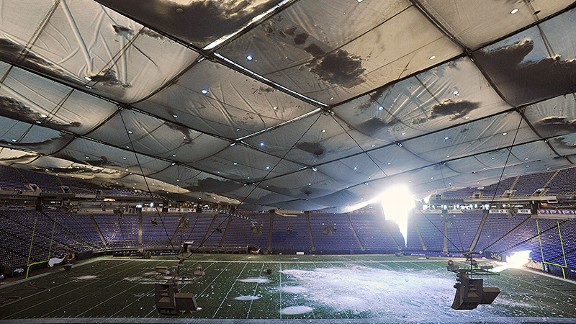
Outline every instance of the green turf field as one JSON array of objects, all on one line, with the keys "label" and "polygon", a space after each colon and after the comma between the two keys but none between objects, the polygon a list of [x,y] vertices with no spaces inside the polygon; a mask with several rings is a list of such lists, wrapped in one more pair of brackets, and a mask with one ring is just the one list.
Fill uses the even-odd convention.
[{"label": "green turf field", "polygon": [[502,292],[492,305],[481,305],[472,311],[454,311],[450,307],[454,294],[455,273],[446,271],[446,259],[424,259],[416,257],[378,256],[298,256],[220,255],[195,255],[184,264],[184,273],[191,273],[198,265],[202,265],[206,275],[195,281],[185,281],[180,286],[181,292],[195,292],[201,311],[176,317],[160,316],[154,307],[154,283],[161,281],[163,276],[154,271],[156,266],[173,266],[178,262],[174,257],[153,258],[148,260],[106,257],[97,258],[74,266],[69,272],[60,268],[46,274],[13,284],[0,285],[0,318],[4,323],[24,318],[39,323],[60,322],[74,323],[85,322],[186,322],[192,318],[220,322],[236,322],[240,319],[251,319],[257,322],[297,319],[301,322],[403,322],[407,321],[438,322],[576,322],[576,284],[520,269],[506,269],[496,276],[485,276],[485,286],[498,286]]}]

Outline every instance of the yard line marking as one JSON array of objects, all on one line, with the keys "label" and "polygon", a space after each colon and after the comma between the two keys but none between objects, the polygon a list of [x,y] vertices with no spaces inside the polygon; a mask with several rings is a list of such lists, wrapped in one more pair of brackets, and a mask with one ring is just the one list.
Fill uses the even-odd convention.
[{"label": "yard line marking", "polygon": [[[205,291],[210,284],[207,285],[201,293],[196,295],[195,299],[198,300],[203,292]],[[152,310],[143,317],[147,317],[151,315],[152,313],[157,311],[157,309],[155,308]],[[210,283],[214,282],[215,279],[222,274],[227,267],[220,272],[220,274]],[[215,264],[215,262],[211,262],[211,263],[208,267],[204,268],[207,269],[210,267]],[[200,261],[196,262],[199,263],[200,263]],[[185,286],[184,284],[183,288]]]},{"label": "yard line marking", "polygon": [[[27,278],[18,280],[0,285],[0,289],[6,288],[15,285],[35,279],[43,277],[52,274],[56,273],[56,269],[58,268],[54,268],[53,271],[46,272],[41,274],[34,275]],[[104,260],[98,257],[94,258],[77,263],[79,264],[74,265],[74,268],[80,267],[97,261],[101,261]]]},{"label": "yard line marking", "polygon": [[[45,292],[45,290],[38,292],[21,298],[17,300],[0,305],[0,308],[2,308],[16,302],[20,302],[21,301],[37,295]],[[65,285],[69,284],[73,282],[77,282],[79,280],[77,279],[75,280],[71,280],[50,288],[51,289],[58,288]],[[110,270],[111,269],[125,264],[129,262],[126,262],[121,264],[114,266],[110,268],[104,269],[100,271],[97,271],[96,274],[98,274],[104,271]]]},{"label": "yard line marking", "polygon": [[[101,323],[108,324],[131,323],[153,324],[168,323],[189,323],[197,321],[202,323],[225,324],[231,324],[238,323],[239,319],[213,319],[185,318],[171,317],[169,318],[52,318],[28,319],[0,320],[0,324],[52,324],[69,323],[73,324],[90,323]],[[316,323],[320,324],[335,323],[350,323],[357,324],[384,323],[399,323],[398,319],[388,318],[356,318],[352,319],[290,319],[290,323],[299,323],[303,324]],[[506,323],[512,324],[528,322],[535,323],[576,323],[576,318],[540,317],[490,317],[489,322]],[[253,319],[249,323],[258,324],[279,323],[277,324],[285,323],[286,320],[276,319]],[[462,318],[441,318],[442,323],[462,323]],[[480,316],[477,320],[483,320]]]},{"label": "yard line marking", "polygon": [[[254,299],[253,298],[250,302],[249,308],[246,315],[246,319],[248,319],[250,314],[251,309],[254,301]],[[256,296],[256,292],[259,285],[259,282],[257,282],[252,295],[255,296]],[[261,274],[264,267],[264,263],[263,263],[260,270],[260,274]]]},{"label": "yard line marking", "polygon": [[249,263],[245,263],[244,267],[242,269],[236,278],[236,279],[232,284],[229,290],[223,298],[222,301],[212,317],[213,320],[216,316],[216,315],[221,308],[224,303],[228,297],[233,288],[237,281],[238,280],[248,264]]},{"label": "yard line marking", "polygon": [[213,283],[219,278],[222,273],[229,267],[231,263],[227,263],[229,264],[223,269],[222,270],[213,280],[209,282],[199,295],[197,299],[201,298],[201,296],[208,288]]},{"label": "yard line marking", "polygon": [[[93,282],[87,283],[76,288],[67,291],[63,293],[48,299],[42,301],[26,308],[20,310],[14,313],[11,313],[11,316],[28,310],[39,305],[43,304],[47,302],[61,297],[71,292],[76,290],[85,288],[90,285],[93,284],[97,283],[102,280],[94,280]],[[69,282],[77,282],[80,280],[76,279]],[[128,268],[119,272],[123,272],[128,270],[132,268]],[[68,305],[64,305],[64,307],[69,305],[73,303],[74,302],[70,303],[66,304]],[[114,275],[118,275],[118,272],[115,272]],[[47,291],[45,290],[39,293],[45,292]],[[110,277],[112,276],[107,276]]]},{"label": "yard line marking", "polygon": [[279,265],[279,304],[280,309],[278,309],[279,317],[281,320],[282,318],[282,314],[280,311],[282,308],[282,264],[281,262],[277,265]]},{"label": "yard line marking", "polygon": [[[563,291],[554,289],[549,287],[532,282],[509,275],[503,274],[501,272],[501,276],[506,278],[510,280],[514,280],[526,283],[526,284],[531,285],[538,287],[547,289],[552,291],[558,293],[571,297],[576,297],[576,295],[567,293]],[[549,294],[551,295],[546,294],[544,298],[550,298],[557,301],[562,304],[563,300],[556,298],[557,297],[553,294]],[[560,312],[569,314],[573,314],[573,313],[565,311],[561,308],[557,308],[555,313],[560,313]],[[532,296],[528,296],[529,299],[534,301],[534,304],[537,304],[536,299]],[[532,311],[537,314],[539,314],[535,311]],[[558,278],[554,278],[552,279],[556,279]]]},{"label": "yard line marking", "polygon": [[[88,309],[87,309],[75,316],[76,317],[78,317],[83,314],[93,309],[98,306],[99,306],[108,301],[136,287],[139,284],[135,284],[130,287],[126,289],[119,292],[113,296],[110,297],[104,300],[99,303],[94,305]],[[143,274],[149,270],[150,269],[143,269],[142,271],[137,274]],[[113,283],[103,288],[108,288],[108,287],[116,285],[116,283]],[[86,298],[88,297],[84,297],[79,300]],[[98,287],[101,289],[103,289],[102,288]]]}]

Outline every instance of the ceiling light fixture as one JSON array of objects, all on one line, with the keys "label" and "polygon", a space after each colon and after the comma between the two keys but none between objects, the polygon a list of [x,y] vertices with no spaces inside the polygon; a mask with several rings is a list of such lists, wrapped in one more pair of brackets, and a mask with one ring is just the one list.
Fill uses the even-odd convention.
[{"label": "ceiling light fixture", "polygon": [[510,12],[510,14],[515,14],[520,10],[517,8],[513,8]]}]

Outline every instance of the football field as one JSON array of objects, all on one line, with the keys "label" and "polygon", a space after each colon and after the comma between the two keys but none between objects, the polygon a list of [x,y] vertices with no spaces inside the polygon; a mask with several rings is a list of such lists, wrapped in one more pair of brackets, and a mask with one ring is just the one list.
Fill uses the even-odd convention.
[{"label": "football field", "polygon": [[[523,269],[502,269],[498,275],[483,276],[485,286],[499,287],[502,291],[492,305],[480,305],[476,310],[456,311],[450,308],[454,294],[455,274],[446,270],[447,259],[374,255],[370,256],[254,255],[211,255],[197,254],[184,263],[180,273],[189,277],[179,283],[180,291],[194,293],[200,310],[193,313],[176,316],[159,315],[155,308],[154,283],[162,282],[171,277],[156,271],[156,267],[174,267],[177,263],[176,257],[153,257],[149,259],[134,259],[119,257],[100,257],[76,264],[69,272],[60,267],[26,280],[0,285],[0,322],[11,323],[23,322],[50,323],[56,322],[77,323],[121,323],[200,322],[227,323],[248,320],[261,323],[291,319],[295,322],[364,322],[544,322],[576,322],[576,284]],[[196,280],[189,280],[197,266],[202,266],[206,274]],[[498,264],[480,259],[480,264]]]}]

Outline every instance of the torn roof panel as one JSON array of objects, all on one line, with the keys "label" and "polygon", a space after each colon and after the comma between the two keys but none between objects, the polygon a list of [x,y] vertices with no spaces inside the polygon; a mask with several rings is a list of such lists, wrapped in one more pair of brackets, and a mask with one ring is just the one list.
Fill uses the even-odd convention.
[{"label": "torn roof panel", "polygon": [[[493,45],[480,49],[473,54],[480,67],[484,70],[495,85],[509,103],[515,106],[519,106],[532,103],[553,97],[576,92],[576,44],[565,40],[576,37],[576,30],[566,27],[576,21],[576,8],[558,16],[552,20],[518,33]],[[559,34],[568,34],[557,39],[554,35]]]},{"label": "torn roof panel", "polygon": [[251,22],[251,20],[269,11],[283,1],[277,0],[265,0],[243,1],[228,0],[224,1],[218,0],[192,0],[188,1],[174,0],[149,0],[144,2],[137,0],[114,1],[106,0],[96,0],[99,2],[136,20],[140,21],[146,25],[161,30],[182,40],[199,47],[204,47],[221,38],[235,33]]},{"label": "torn roof panel", "polygon": [[144,172],[145,175],[149,175],[164,169],[170,166],[170,162],[132,152],[128,150],[117,148],[104,144],[90,140],[77,138],[53,156],[79,163],[83,163],[95,166],[105,167],[118,170],[127,173],[140,173]]},{"label": "torn roof panel", "polygon": [[575,120],[573,63],[576,54],[574,1],[487,1],[481,8],[473,1],[353,1],[349,0],[225,1],[167,0],[134,1],[6,1],[2,2],[0,25],[0,124],[4,130],[0,139],[0,163],[36,168],[46,166],[75,177],[83,173],[97,181],[110,181],[144,190],[167,192],[172,197],[270,208],[349,210],[363,205],[396,182],[408,185],[419,196],[464,185],[495,183],[501,177],[568,167],[574,159]]},{"label": "torn roof panel", "polygon": [[[73,136],[54,130],[33,124],[5,117],[0,117],[0,129],[4,130],[0,135],[0,146],[45,154],[50,154],[59,150],[74,138]],[[8,107],[19,106],[18,102],[0,97],[0,105],[2,105],[2,110],[13,109]]]},{"label": "torn roof panel", "polygon": [[[198,54],[162,36],[119,14],[92,1],[83,0],[70,2],[64,1],[57,2],[55,10],[47,15],[46,23],[40,26],[37,36],[23,39],[10,37],[0,39],[0,57],[78,87],[86,87],[90,90],[121,102],[130,102],[139,100],[149,95],[172,78],[197,58]],[[10,34],[10,29],[29,28],[27,18],[32,13],[27,13],[20,21],[9,25],[6,33]]]},{"label": "torn roof panel", "polygon": [[527,106],[524,111],[524,115],[534,128],[537,133],[543,137],[552,137],[576,132],[576,98],[575,94],[570,94],[565,96],[560,96],[534,104]]},{"label": "torn roof panel", "polygon": [[[53,129],[64,130],[81,135],[85,134],[94,128],[116,111],[117,107],[112,103],[76,90],[67,86],[36,75],[25,70],[14,67],[1,83],[0,92],[0,101],[4,101],[3,109],[0,114],[16,119],[45,126]],[[10,101],[14,101],[13,105],[6,105]]]}]

